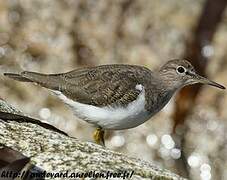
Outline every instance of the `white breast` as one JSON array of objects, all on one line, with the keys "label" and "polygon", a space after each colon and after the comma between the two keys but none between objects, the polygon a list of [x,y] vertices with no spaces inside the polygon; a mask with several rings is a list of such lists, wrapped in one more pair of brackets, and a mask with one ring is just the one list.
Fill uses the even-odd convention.
[{"label": "white breast", "polygon": [[143,86],[138,84],[135,88],[141,91],[136,100],[130,103],[129,103],[127,107],[114,107],[108,106],[102,107],[98,107],[91,105],[84,104],[77,102],[74,101],[68,98],[60,92],[58,91],[54,91],[61,100],[71,107],[75,115],[80,118],[88,122],[96,125],[101,127],[105,129],[111,129],[116,130],[132,128],[137,126],[143,123],[147,120],[152,116],[152,114],[147,112],[145,108],[146,99],[145,98],[145,91]]}]

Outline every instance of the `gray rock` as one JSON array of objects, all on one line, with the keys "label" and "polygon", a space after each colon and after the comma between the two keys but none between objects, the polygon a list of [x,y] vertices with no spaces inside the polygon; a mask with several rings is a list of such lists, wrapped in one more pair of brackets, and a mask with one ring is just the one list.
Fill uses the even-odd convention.
[{"label": "gray rock", "polygon": [[[126,171],[130,173],[133,171],[132,179],[184,179],[179,176],[169,171],[156,166],[151,163],[116,152],[90,142],[83,142],[79,140],[57,132],[53,130],[47,129],[31,122],[13,120],[7,121],[0,119],[0,143],[5,146],[7,146],[22,153],[26,156],[31,158],[32,163],[48,172],[61,172],[63,173],[67,171],[71,173],[81,172],[81,173],[93,171],[99,172],[117,172]],[[0,99],[0,111],[19,114],[20,112]]]}]

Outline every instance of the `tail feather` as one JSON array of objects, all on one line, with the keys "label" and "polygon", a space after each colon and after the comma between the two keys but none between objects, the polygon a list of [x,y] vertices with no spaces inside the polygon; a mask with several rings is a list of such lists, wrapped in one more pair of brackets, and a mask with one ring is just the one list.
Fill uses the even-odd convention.
[{"label": "tail feather", "polygon": [[31,82],[33,81],[29,79],[20,75],[21,74],[9,73],[4,73],[4,76],[6,76],[10,78],[18,81],[27,82]]},{"label": "tail feather", "polygon": [[4,75],[15,80],[25,82],[33,82],[38,84],[44,87],[55,90],[59,90],[60,86],[59,80],[61,80],[56,76],[58,75],[51,75],[43,74],[35,72],[24,71],[20,73],[22,74],[8,73],[4,73]]}]

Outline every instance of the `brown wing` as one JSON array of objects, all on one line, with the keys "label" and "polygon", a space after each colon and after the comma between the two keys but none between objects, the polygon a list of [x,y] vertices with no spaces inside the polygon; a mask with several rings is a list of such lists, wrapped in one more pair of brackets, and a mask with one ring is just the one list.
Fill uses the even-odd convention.
[{"label": "brown wing", "polygon": [[77,69],[73,71],[67,73],[57,74],[44,74],[33,72],[24,71],[21,74],[5,73],[5,75],[16,80],[28,82],[35,82],[40,85],[47,88],[60,91],[69,98],[78,102],[86,104],[95,105],[100,107],[110,105],[125,105],[135,100],[139,94],[141,92],[135,88],[138,83],[143,85],[146,80],[150,79],[152,74],[150,70],[144,67],[139,66],[116,64],[114,65],[104,65],[96,67]]},{"label": "brown wing", "polygon": [[61,75],[62,79],[64,82],[59,90],[65,95],[70,98],[78,102],[93,105],[99,106],[100,107],[110,105],[121,105],[123,106],[135,100],[139,94],[141,92],[135,88],[137,84],[143,84],[144,79],[151,74],[149,70],[143,67],[138,66],[122,65],[105,65],[94,68],[89,68],[78,70],[73,71]]}]

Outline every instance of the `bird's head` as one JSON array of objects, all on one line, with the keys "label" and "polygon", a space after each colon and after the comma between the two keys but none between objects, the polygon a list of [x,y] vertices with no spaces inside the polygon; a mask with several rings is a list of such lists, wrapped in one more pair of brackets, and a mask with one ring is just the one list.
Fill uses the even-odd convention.
[{"label": "bird's head", "polygon": [[195,69],[194,68],[188,61],[184,60],[171,60],[161,67],[159,73],[161,77],[165,82],[169,84],[168,86],[174,88],[174,89],[178,89],[185,86],[194,84],[199,83],[211,85],[221,89],[225,89],[225,87],[200,75],[196,73]]}]

